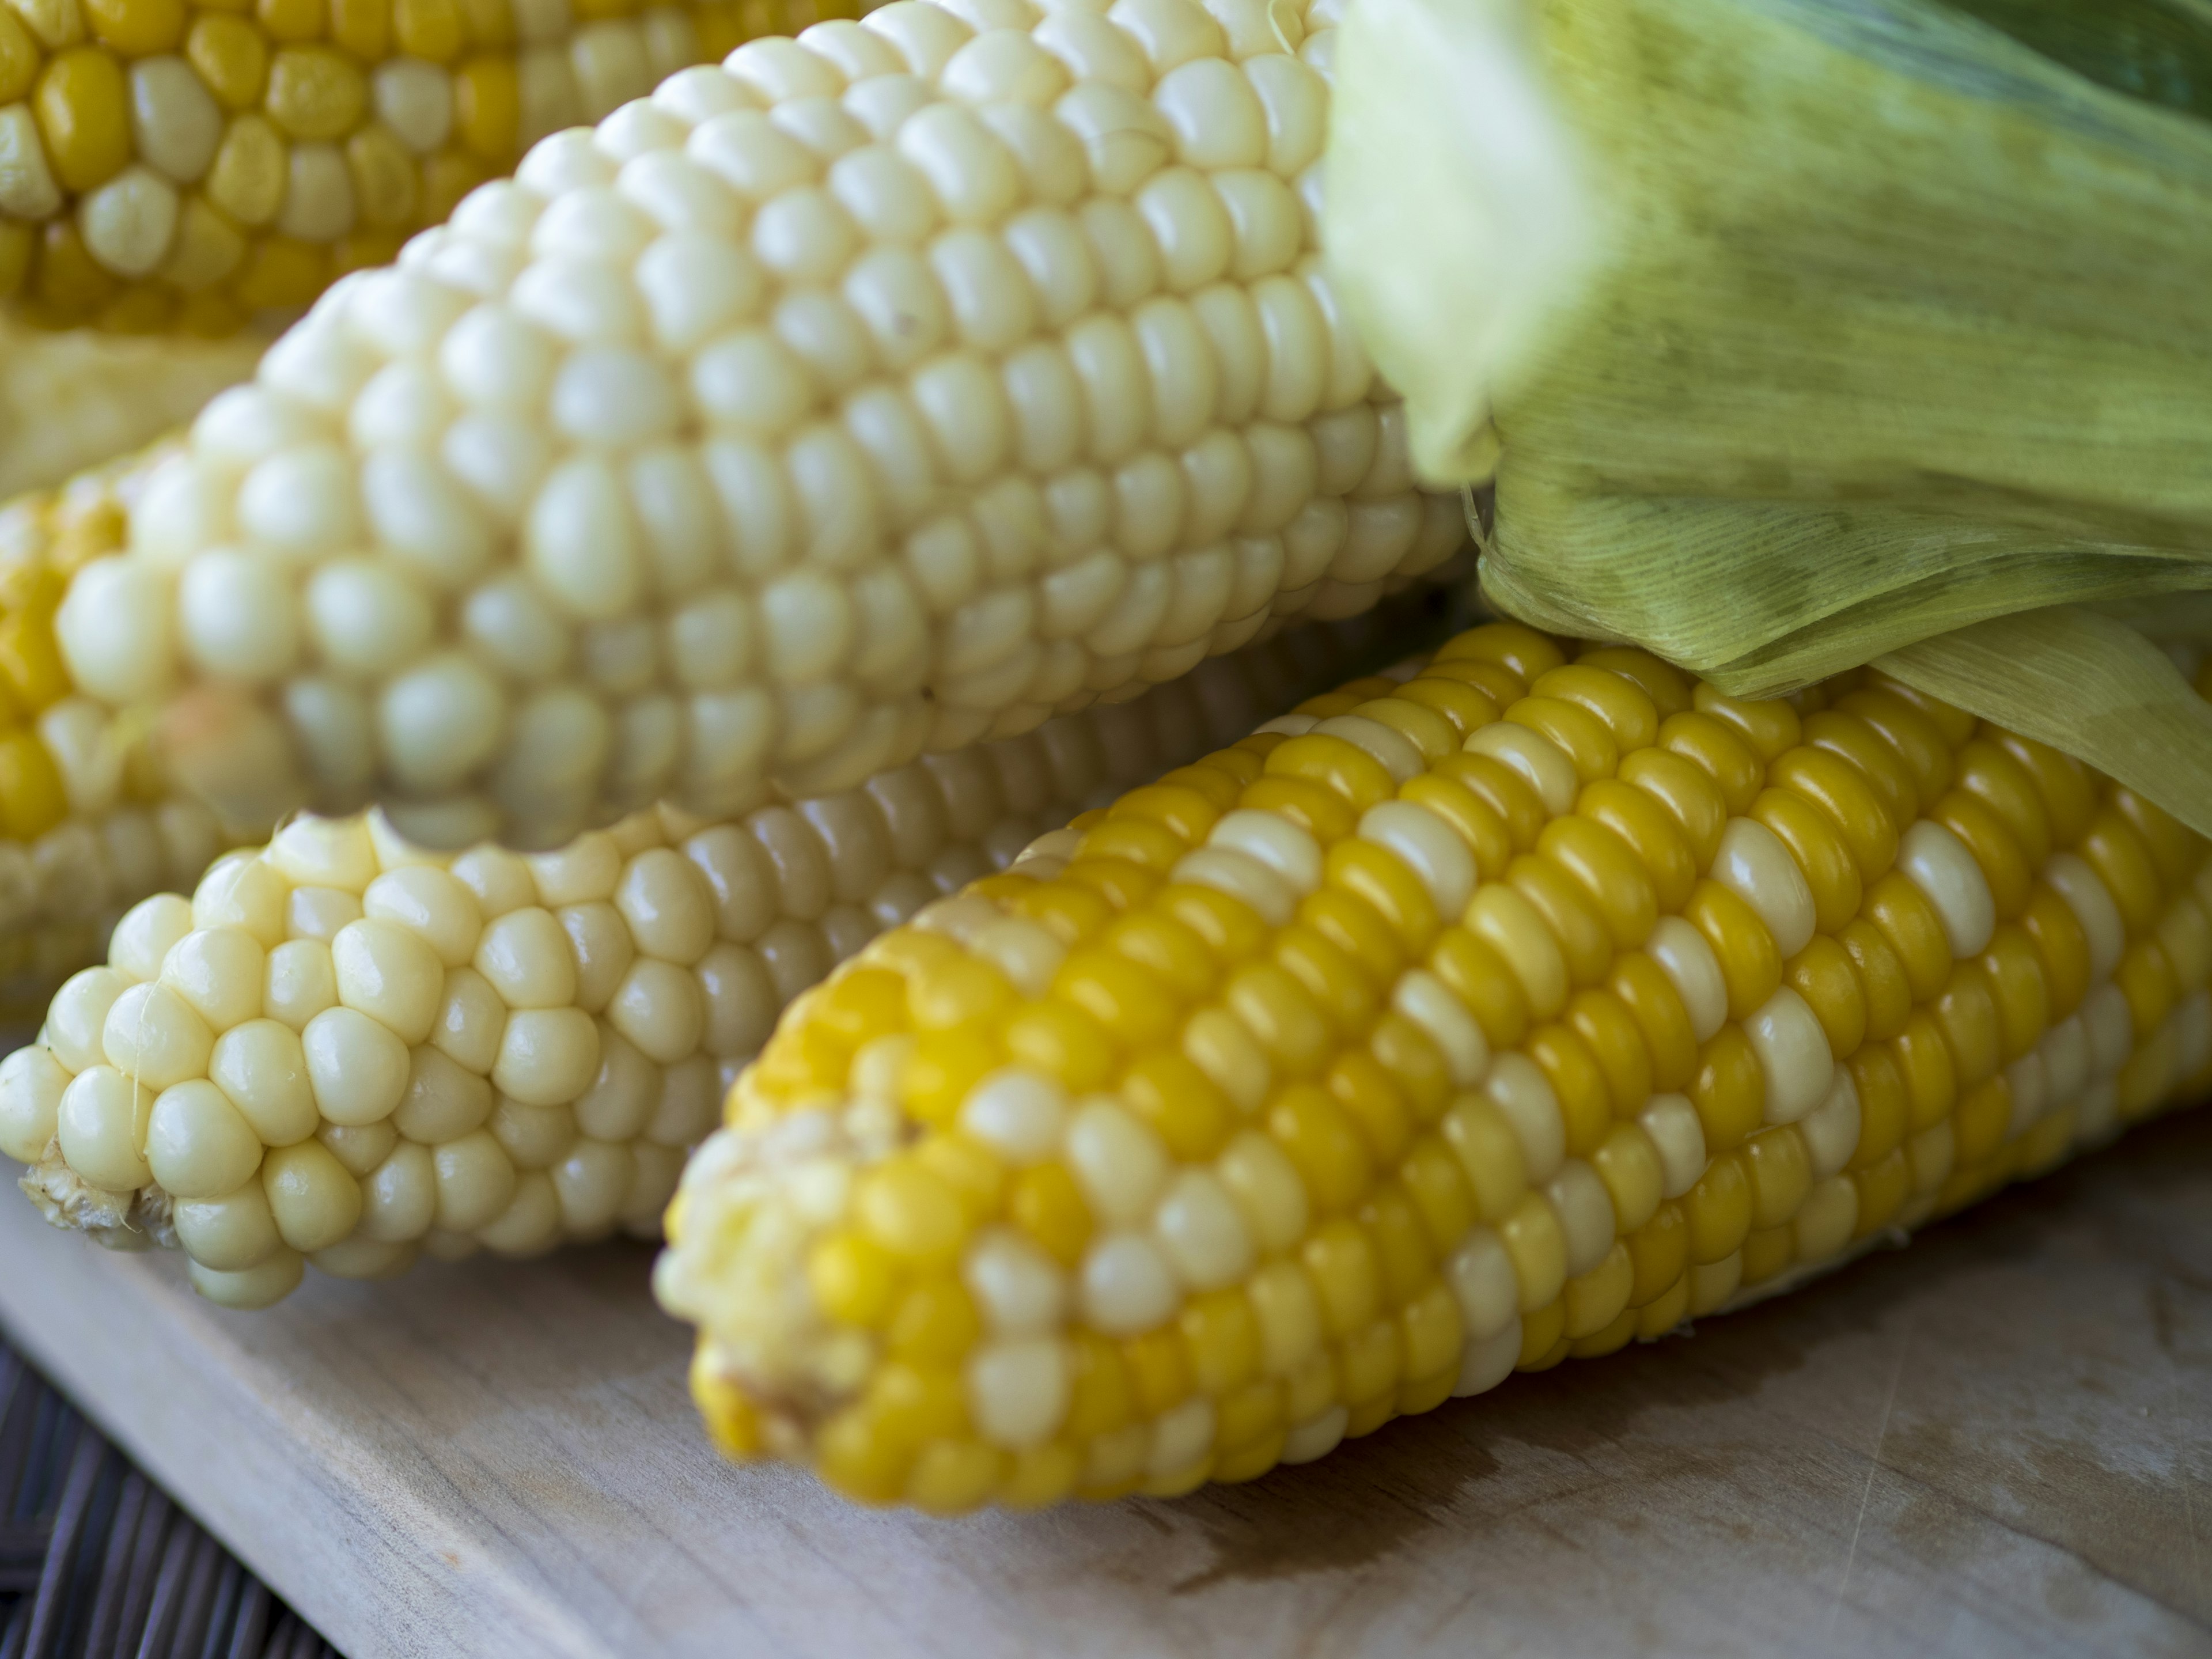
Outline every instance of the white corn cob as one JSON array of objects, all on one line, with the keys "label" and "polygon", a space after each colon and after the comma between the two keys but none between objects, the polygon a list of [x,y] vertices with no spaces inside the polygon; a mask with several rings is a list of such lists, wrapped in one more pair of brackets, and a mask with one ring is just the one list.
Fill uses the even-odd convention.
[{"label": "white corn cob", "polygon": [[159,703],[185,781],[247,817],[384,800],[410,836],[447,848],[491,836],[540,847],[664,798],[718,817],[755,798],[764,777],[809,794],[1171,678],[1289,614],[1346,615],[1449,558],[1466,540],[1459,500],[1416,487],[1397,397],[1376,379],[1321,261],[1317,216],[1336,0],[1122,0],[1103,10],[1002,0],[906,1],[740,48],[720,68],[686,70],[587,131],[558,133],[410,246],[397,268],[344,281],[264,359],[256,382],[211,404],[135,519],[129,553],[80,574],[58,618],[76,684],[113,707]]},{"label": "white corn cob", "polygon": [[654,1237],[685,1152],[714,1125],[723,1093],[787,1003],[884,928],[997,868],[1078,811],[1236,736],[1336,674],[1376,625],[1297,630],[1127,702],[1061,719],[1033,733],[908,764],[847,793],[765,805],[740,819],[706,823],[672,809],[641,813],[553,853],[526,858],[488,844],[452,859],[405,843],[380,815],[293,820],[267,847],[219,860],[190,902],[170,894],[144,901],[117,927],[106,966],[76,975],[56,996],[38,1042],[0,1065],[0,1152],[34,1165],[22,1185],[51,1219],[115,1244],[180,1243],[204,1294],[240,1306],[276,1300],[300,1281],[303,1256],[341,1276],[403,1272],[422,1248],[450,1258],[482,1247],[520,1255],[619,1229]]}]

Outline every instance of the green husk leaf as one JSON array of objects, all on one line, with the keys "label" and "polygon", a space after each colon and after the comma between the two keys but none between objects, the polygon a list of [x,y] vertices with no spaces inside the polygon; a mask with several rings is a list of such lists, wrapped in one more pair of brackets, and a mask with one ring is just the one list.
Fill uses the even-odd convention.
[{"label": "green husk leaf", "polygon": [[1997,617],[1876,658],[1876,666],[1925,692],[2015,732],[2093,762],[2106,773],[2164,807],[2200,834],[2212,835],[2212,705],[2196,694],[2166,653],[2141,631],[2121,620],[2078,606]]},{"label": "green husk leaf", "polygon": [[[1406,395],[1416,467],[1435,482],[1472,482],[1496,459],[1497,515],[1481,567],[1485,597],[1539,626],[1638,641],[1743,695],[1771,695],[1890,655],[2069,737],[2064,745],[2113,771],[2123,722],[2045,707],[2028,682],[2093,675],[2113,708],[2161,708],[2141,659],[2097,620],[2212,587],[2212,6],[2185,0],[1358,0],[1340,53],[1326,224],[1331,255],[1378,366]],[[1995,669],[1986,641],[2066,653]],[[2004,620],[2028,612],[2073,618],[2008,635]],[[2178,742],[2196,723],[2169,714],[2143,719]],[[1918,644],[1966,629],[1949,656]]]}]

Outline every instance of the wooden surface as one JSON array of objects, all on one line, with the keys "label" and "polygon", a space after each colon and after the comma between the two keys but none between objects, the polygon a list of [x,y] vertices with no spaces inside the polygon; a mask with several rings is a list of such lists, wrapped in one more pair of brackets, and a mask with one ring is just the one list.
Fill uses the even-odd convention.
[{"label": "wooden surface", "polygon": [[171,1260],[106,1256],[0,1203],[0,1313],[13,1334],[230,1546],[355,1659],[393,1656],[1121,1655],[2212,1654],[2212,1111],[2183,1118],[1818,1285],[1659,1346],[1559,1369],[1387,1429],[1311,1468],[1183,1498],[944,1522],[845,1508],[797,1473],[725,1467],[702,1443],[682,1388],[686,1333],[658,1316],[647,1293],[649,1252],[610,1246],[523,1266],[431,1267],[380,1287],[318,1280],[270,1315],[230,1315],[195,1301]]}]

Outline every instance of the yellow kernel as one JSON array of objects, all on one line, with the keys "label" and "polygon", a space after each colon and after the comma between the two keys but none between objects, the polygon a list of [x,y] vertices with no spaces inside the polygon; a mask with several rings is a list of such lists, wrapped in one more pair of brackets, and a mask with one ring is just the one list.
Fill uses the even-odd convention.
[{"label": "yellow kernel", "polygon": [[1410,1149],[1399,1175],[1426,1230],[1431,1248],[1441,1253],[1455,1248],[1478,1218],[1474,1194],[1449,1144],[1441,1135],[1425,1135]]},{"label": "yellow kernel", "polygon": [[1522,1354],[1516,1369],[1532,1373],[1547,1370],[1559,1363],[1567,1354],[1569,1344],[1565,1335],[1565,1297],[1558,1297],[1545,1307],[1522,1318]]},{"label": "yellow kernel", "polygon": [[455,0],[393,0],[392,23],[393,35],[403,53],[434,63],[447,63],[459,55],[465,43],[462,14]]},{"label": "yellow kernel", "polygon": [[61,775],[49,754],[33,732],[19,726],[0,736],[0,831],[13,842],[27,842],[45,834],[66,816],[67,802]]},{"label": "yellow kernel", "polygon": [[1759,1284],[1778,1275],[1790,1265],[1795,1255],[1795,1240],[1793,1230],[1785,1225],[1767,1229],[1756,1229],[1747,1235],[1742,1247],[1742,1284],[1747,1286]]},{"label": "yellow kernel", "polygon": [[1186,1304],[1176,1321],[1185,1347],[1191,1380],[1199,1392],[1218,1398],[1243,1387],[1256,1374],[1261,1351],[1261,1329],[1249,1299],[1241,1290],[1231,1288],[1194,1297]]},{"label": "yellow kernel", "polygon": [[24,98],[31,90],[43,58],[38,42],[10,9],[0,8],[0,104],[13,103]]},{"label": "yellow kernel", "polygon": [[1355,1419],[1374,1412],[1375,1407],[1368,1402],[1381,1401],[1385,1415],[1395,1410],[1395,1386],[1406,1369],[1402,1338],[1396,1321],[1386,1316],[1372,1318],[1334,1345],[1334,1354],[1339,1395],[1352,1404]]},{"label": "yellow kernel", "polygon": [[1077,1441],[1118,1430],[1129,1421],[1135,1408],[1134,1386],[1120,1346],[1092,1331],[1079,1329],[1071,1334],[1070,1398],[1063,1431]]},{"label": "yellow kernel", "polygon": [[1120,1043],[1134,1048],[1158,1042],[1173,1029],[1178,1011],[1174,997],[1158,980],[1127,958],[1102,948],[1091,947],[1071,952],[1054,977],[1054,994],[1089,1015]]},{"label": "yellow kernel", "polygon": [[1436,935],[1440,921],[1434,900],[1424,883],[1406,864],[1381,846],[1363,838],[1347,837],[1328,848],[1325,866],[1325,880],[1361,897],[1380,915],[1397,934],[1407,954],[1418,956]]},{"label": "yellow kernel", "polygon": [[1554,1301],[1566,1279],[1566,1243],[1556,1213],[1541,1193],[1526,1193],[1513,1212],[1498,1225],[1498,1237],[1512,1262],[1520,1291],[1521,1308],[1524,1319]]},{"label": "yellow kernel", "polygon": [[1885,1045],[1869,1045],[1846,1062],[1860,1103],[1860,1140],[1848,1167],[1854,1171],[1865,1169],[1887,1157],[1903,1140],[1910,1127],[1911,1107],[1905,1079],[1891,1049]]},{"label": "yellow kernel", "polygon": [[0,622],[0,680],[15,702],[35,714],[67,696],[73,688],[54,636],[51,611],[42,609],[16,611]]},{"label": "yellow kernel", "polygon": [[184,33],[185,9],[181,0],[82,0],[83,9],[96,39],[125,58],[137,58],[172,50]]},{"label": "yellow kernel", "polygon": [[1659,746],[1698,769],[1718,793],[1726,814],[1739,813],[1746,810],[1764,783],[1765,768],[1761,757],[1737,732],[1700,708],[1674,714],[1663,722],[1659,735]]},{"label": "yellow kernel", "polygon": [[1092,1219],[1079,1184],[1062,1164],[1048,1161],[1016,1174],[1010,1186],[1008,1201],[1009,1218],[1062,1266],[1073,1267],[1079,1262],[1092,1231]]},{"label": "yellow kernel", "polygon": [[865,1406],[847,1407],[822,1425],[816,1437],[813,1449],[817,1471],[822,1480],[834,1489],[861,1503],[888,1504],[902,1495],[911,1453],[880,1428]]},{"label": "yellow kernel", "polygon": [[1905,1030],[1888,1045],[1905,1086],[1909,1109],[1909,1132],[1920,1133],[1935,1127],[1948,1115],[1958,1096],[1958,1078],[1950,1048],[1944,1041],[1941,1026],[1926,1009],[1919,1009],[1909,1018]]},{"label": "yellow kernel", "polygon": [[[1426,963],[1475,1019],[1494,1053],[1516,1048],[1526,1030],[1530,1016],[1528,1002],[1514,968],[1492,944],[1468,929],[1454,927],[1442,933]],[[1493,886],[1483,890],[1495,895],[1504,890]]]},{"label": "yellow kernel", "polygon": [[1818,807],[1843,840],[1863,883],[1878,878],[1894,865],[1900,831],[1885,801],[1856,769],[1828,750],[1800,745],[1778,758],[1769,769],[1772,784]]},{"label": "yellow kernel", "polygon": [[1781,984],[1781,963],[1773,937],[1755,911],[1737,895],[1717,882],[1709,879],[1699,881],[1682,914],[1705,937],[1721,966],[1728,990],[1730,1018],[1742,1019],[1762,1006]]},{"label": "yellow kernel", "polygon": [[1624,1115],[1638,1110],[1654,1091],[1652,1060],[1633,1016],[1620,1000],[1602,989],[1580,991],[1568,1007],[1566,1023],[1588,1047],[1595,1058],[1610,1095],[1615,1114]]},{"label": "yellow kernel", "polygon": [[1325,847],[1349,835],[1358,815],[1342,795],[1320,780],[1293,772],[1267,773],[1245,787],[1237,804],[1245,808],[1278,813],[1305,830]]},{"label": "yellow kernel", "polygon": [[965,1389],[958,1371],[951,1366],[933,1366],[893,1359],[877,1369],[871,1379],[864,1404],[880,1434],[905,1447],[917,1447],[932,1439],[963,1435],[969,1429]]},{"label": "yellow kernel", "polygon": [[2001,1074],[1962,1094],[1952,1116],[1956,1159],[1962,1167],[1978,1165],[1995,1155],[2005,1139],[2012,1113],[2012,1097],[2006,1080]]},{"label": "yellow kernel", "polygon": [[254,9],[262,29],[272,39],[285,42],[311,40],[325,33],[326,25],[324,0],[255,0]]},{"label": "yellow kernel", "polygon": [[1176,1050],[1162,1048],[1149,1051],[1131,1064],[1123,1083],[1122,1096],[1138,1117],[1153,1128],[1174,1158],[1182,1162],[1200,1162],[1219,1150],[1235,1127],[1234,1116],[1225,1097],[1192,1061]]},{"label": "yellow kernel", "polygon": [[457,146],[451,146],[424,160],[422,167],[422,219],[426,222],[439,222],[447,218],[463,197],[492,176],[485,163]]},{"label": "yellow kernel", "polygon": [[1172,1326],[1165,1326],[1121,1343],[1121,1354],[1138,1408],[1146,1416],[1158,1416],[1176,1407],[1190,1395],[1192,1385],[1180,1333]]},{"label": "yellow kernel", "polygon": [[259,104],[268,76],[269,51],[264,37],[251,23],[236,17],[204,12],[195,21],[186,39],[185,57],[218,102],[234,112],[249,109]]},{"label": "yellow kernel", "polygon": [[56,54],[40,75],[32,101],[53,174],[68,191],[81,193],[93,190],[120,172],[131,158],[128,93],[122,69],[114,57],[93,46],[78,46]]},{"label": "yellow kernel", "polygon": [[1814,900],[1816,925],[1824,933],[1839,930],[1856,915],[1864,891],[1857,865],[1846,842],[1826,815],[1794,793],[1771,788],[1763,791],[1753,802],[1750,816],[1770,829],[1783,843],[1807,881]]},{"label": "yellow kernel", "polygon": [[[1344,738],[1317,732],[1293,738],[1274,749],[1267,758],[1266,769],[1268,775],[1299,779],[1323,785],[1349,805],[1354,817],[1395,794],[1396,786],[1389,772],[1371,755]],[[1245,805],[1254,805],[1248,789]]]},{"label": "yellow kernel", "polygon": [[1296,919],[1350,957],[1376,985],[1392,981],[1405,967],[1407,954],[1406,939],[1368,899],[1342,886],[1327,885],[1301,900]]},{"label": "yellow kernel", "polygon": [[[2145,1041],[2160,1027],[2179,998],[2181,989],[2162,950],[2155,939],[2144,938],[2128,948],[2121,958],[2113,975],[2129,1006],[2134,1033],[2138,1044]],[[1963,1064],[1960,1068],[1962,1087],[1967,1082]]]},{"label": "yellow kernel", "polygon": [[867,1237],[842,1232],[821,1241],[809,1255],[808,1284],[822,1312],[830,1318],[863,1327],[878,1326],[890,1316],[896,1290],[894,1264],[881,1246]]},{"label": "yellow kernel", "polygon": [[[1468,791],[1496,816],[1507,832],[1513,851],[1529,851],[1551,815],[1541,796],[1525,777],[1492,755],[1468,750],[1438,761],[1431,775],[1448,779]],[[1498,872],[1486,870],[1485,877],[1494,879]]]},{"label": "yellow kernel", "polygon": [[1507,879],[1511,890],[1527,900],[1540,915],[1564,957],[1572,985],[1585,986],[1601,981],[1610,966],[1617,946],[1601,914],[1572,879],[1549,858],[1524,854],[1509,866]]},{"label": "yellow kernel", "polygon": [[1604,1074],[1589,1045],[1569,1026],[1556,1024],[1541,1027],[1529,1035],[1523,1046],[1527,1056],[1539,1066],[1557,1098],[1565,1126],[1566,1150],[1574,1156],[1583,1156],[1596,1146],[1609,1130],[1613,1112]]},{"label": "yellow kernel", "polygon": [[1753,1214],[1753,1192],[1741,1164],[1731,1153],[1716,1157],[1698,1184],[1680,1200],[1687,1227],[1690,1261],[1702,1267],[1723,1260],[1736,1251],[1751,1226]]},{"label": "yellow kernel", "polygon": [[1640,1309],[1659,1299],[1682,1278],[1688,1267],[1689,1232],[1680,1203],[1663,1202],[1643,1226],[1620,1241],[1627,1247],[1633,1274],[1627,1305]]},{"label": "yellow kernel", "polygon": [[949,1366],[959,1362],[981,1336],[981,1324],[968,1291],[956,1279],[931,1277],[915,1285],[898,1302],[884,1335],[889,1353],[919,1367]]},{"label": "yellow kernel", "polygon": [[1370,1155],[1352,1120],[1325,1091],[1310,1085],[1295,1085],[1278,1096],[1267,1112],[1267,1129],[1298,1170],[1316,1209],[1326,1212],[1349,1206],[1365,1194],[1374,1177]]},{"label": "yellow kernel", "polygon": [[762,1445],[758,1416],[741,1389],[721,1375],[712,1361],[709,1346],[703,1339],[696,1346],[689,1369],[690,1390],[701,1412],[710,1438],[721,1455],[733,1461],[744,1461],[757,1455]]},{"label": "yellow kernel", "polygon": [[1110,1078],[1117,1054],[1112,1041],[1100,1024],[1081,1010],[1055,1000],[1019,1007],[1008,1019],[1001,1030],[1001,1042],[1010,1060],[1060,1079],[1073,1094],[1090,1092],[1103,1086]]},{"label": "yellow kernel", "polygon": [[1834,938],[1824,933],[1817,936],[1784,967],[1784,981],[1804,999],[1820,1024],[1832,1054],[1840,1061],[1856,1051],[1866,1035],[1867,999],[1848,951]]},{"label": "yellow kernel", "polygon": [[386,57],[389,48],[391,16],[390,0],[330,0],[330,39],[363,62],[377,63]]},{"label": "yellow kernel", "polygon": [[909,1113],[923,1122],[936,1126],[950,1125],[974,1086],[1001,1063],[995,1046],[981,1032],[972,1028],[927,1031],[917,1039],[900,1073],[900,1097]]},{"label": "yellow kernel", "polygon": [[1518,684],[1513,695],[1522,695],[1536,678],[1565,664],[1565,654],[1551,638],[1522,623],[1501,621],[1482,624],[1456,635],[1437,650],[1435,665],[1469,660],[1493,664],[1505,670]]},{"label": "yellow kernel", "polygon": [[502,167],[512,164],[520,130],[520,96],[516,60],[511,53],[472,57],[454,75],[455,131],[464,144],[489,164]]},{"label": "yellow kernel", "polygon": [[896,1160],[872,1170],[861,1183],[854,1199],[857,1216],[868,1234],[893,1255],[911,1260],[933,1261],[948,1258],[959,1246],[967,1231],[967,1217],[954,1189],[939,1176],[913,1161]]},{"label": "yellow kernel", "polygon": [[1901,872],[1893,871],[1869,886],[1863,902],[1863,918],[1870,921],[1895,953],[1903,968],[1912,999],[1917,1002],[1935,999],[1949,979],[1953,958],[1943,922],[1919,887]]},{"label": "yellow kernel", "polygon": [[962,1134],[942,1134],[926,1137],[914,1150],[913,1155],[920,1165],[937,1176],[955,1194],[971,1224],[977,1224],[996,1212],[1006,1185],[1006,1170],[991,1152]]},{"label": "yellow kernel", "polygon": [[1784,1125],[1750,1137],[1737,1155],[1749,1180],[1752,1200],[1752,1225],[1759,1229],[1779,1228],[1795,1214],[1812,1185],[1811,1168],[1803,1137],[1795,1127]]},{"label": "yellow kernel", "polygon": [[332,141],[348,136],[360,123],[368,105],[368,84],[362,72],[343,53],[323,45],[284,46],[275,55],[269,70],[264,107],[276,125],[295,140]]},{"label": "yellow kernel", "polygon": [[1617,1240],[1597,1267],[1567,1283],[1561,1296],[1565,1310],[1564,1329],[1570,1340],[1590,1336],[1613,1324],[1628,1305],[1636,1277],[1630,1253],[1625,1243]]}]

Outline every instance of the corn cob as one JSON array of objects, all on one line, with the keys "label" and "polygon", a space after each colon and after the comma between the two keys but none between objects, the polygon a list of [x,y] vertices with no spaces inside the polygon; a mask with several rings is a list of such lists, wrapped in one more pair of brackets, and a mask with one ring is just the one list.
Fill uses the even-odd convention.
[{"label": "corn cob", "polygon": [[1220,660],[1134,702],[1068,716],[1031,734],[890,771],[849,794],[765,805],[742,819],[706,824],[673,811],[645,813],[531,860],[486,846],[451,860],[404,844],[380,816],[294,820],[264,848],[220,860],[190,902],[170,894],[146,900],[116,928],[106,965],[76,975],[56,996],[40,1041],[0,1066],[0,1151],[34,1166],[23,1185],[53,1219],[118,1243],[180,1243],[203,1292],[234,1305],[257,1305],[289,1291],[307,1259],[339,1275],[396,1273],[423,1247],[449,1257],[483,1246],[516,1255],[620,1228],[653,1237],[684,1152],[712,1127],[718,1103],[786,1001],[878,932],[1008,860],[1073,813],[1244,732],[1297,691],[1334,680],[1376,629],[1305,629]]},{"label": "corn cob", "polygon": [[97,325],[121,332],[228,333],[257,313],[296,310],[346,270],[388,263],[410,231],[441,221],[471,187],[508,170],[529,143],[563,127],[603,117],[684,67],[719,59],[751,32],[851,14],[856,0],[713,0],[648,7],[623,0],[15,0],[0,11],[0,292],[40,326]]},{"label": "corn cob", "polygon": [[1864,672],[1777,702],[1735,702],[1634,650],[1563,651],[1518,624],[1464,634],[1401,689],[1356,688],[1126,798],[1058,856],[1025,861],[880,938],[789,1010],[683,1180],[656,1285],[665,1306],[701,1325],[693,1392],[724,1450],[806,1462],[852,1497],[948,1511],[1239,1481],[1565,1357],[1600,1355],[1770,1291],[2096,1143],[2212,1075],[2212,878],[2199,838],[2080,764]]},{"label": "corn cob", "polygon": [[74,473],[139,447],[191,417],[218,391],[250,377],[263,343],[251,336],[214,341],[175,338],[145,340],[82,332],[63,335],[39,332],[0,313],[0,500],[59,485]]},{"label": "corn cob", "polygon": [[769,777],[804,795],[1173,677],[1286,614],[1346,615],[1447,558],[1466,538],[1458,500],[1416,488],[1396,398],[1375,378],[1320,264],[1316,222],[1334,6],[1123,0],[1103,14],[1007,0],[903,3],[738,49],[721,69],[684,71],[597,128],[552,137],[386,270],[335,289],[264,359],[257,383],[216,399],[133,524],[131,554],[81,572],[59,614],[64,653],[80,687],[115,707],[166,702],[179,774],[208,796],[346,810],[380,799],[412,837],[451,848],[493,836],[540,847],[664,798],[720,817]]},{"label": "corn cob", "polygon": [[147,745],[124,744],[96,705],[71,693],[52,640],[52,615],[69,574],[116,546],[127,507],[156,457],[147,456],[82,474],[67,489],[20,498],[0,508],[0,1019],[33,1017],[68,974],[100,958],[104,942],[122,910],[149,894],[193,883],[229,838],[205,807],[167,788]]}]

